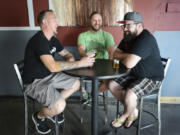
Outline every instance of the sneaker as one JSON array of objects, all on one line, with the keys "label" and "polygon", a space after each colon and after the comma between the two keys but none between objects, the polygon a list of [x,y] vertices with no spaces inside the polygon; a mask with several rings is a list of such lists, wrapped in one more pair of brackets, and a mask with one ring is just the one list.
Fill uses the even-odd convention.
[{"label": "sneaker", "polygon": [[39,119],[37,116],[37,113],[33,113],[35,114],[32,114],[32,119],[35,125],[37,132],[41,134],[47,134],[51,132],[51,129],[48,127],[46,122],[44,118],[43,119]]},{"label": "sneaker", "polygon": [[90,96],[89,96],[87,92],[83,92],[82,97],[82,104],[90,106],[92,105],[92,100]]},{"label": "sneaker", "polygon": [[[58,115],[57,114],[58,117],[58,121],[57,119],[58,124],[60,124],[64,122],[64,114],[62,113]],[[51,117],[46,117],[54,123],[56,123],[55,118],[55,116]]]},{"label": "sneaker", "polygon": [[90,107],[92,106],[92,99],[91,98],[87,100],[86,101],[86,102],[82,103]]}]

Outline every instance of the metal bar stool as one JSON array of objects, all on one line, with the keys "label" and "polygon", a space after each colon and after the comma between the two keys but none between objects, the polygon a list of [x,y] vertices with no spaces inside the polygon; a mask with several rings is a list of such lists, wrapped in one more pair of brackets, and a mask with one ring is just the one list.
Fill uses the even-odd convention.
[{"label": "metal bar stool", "polygon": [[[154,124],[158,124],[158,135],[161,135],[161,111],[160,98],[162,86],[163,82],[162,81],[160,88],[152,91],[152,92],[148,94],[141,97],[139,107],[139,116],[137,130],[137,134],[140,135],[141,135],[143,130],[154,126],[156,125]],[[162,63],[164,67],[164,78],[166,75],[167,71],[170,64],[171,60],[170,58],[161,58]],[[146,109],[145,109],[144,105],[145,106],[147,102],[145,102],[145,100],[149,102],[150,100],[150,102],[155,104],[157,112],[156,113]],[[143,124],[142,120],[143,120],[142,114],[145,113],[151,117],[154,121],[150,123],[146,124]],[[117,101],[117,112],[116,117],[119,117],[120,113],[119,111],[119,107],[120,101]],[[115,131],[116,133],[117,135],[117,130]]]},{"label": "metal bar stool", "polygon": [[[23,69],[24,65],[24,61],[22,60],[18,62],[13,65],[18,79],[19,83],[21,87],[21,92],[23,93],[24,101],[24,107],[25,119],[24,124],[25,122],[24,133],[26,135],[28,135],[28,127],[29,129],[28,122],[28,101],[33,101],[33,111],[35,111],[35,103],[36,101],[30,97],[26,95],[24,91],[25,89],[22,78]],[[57,121],[57,116],[55,116],[55,121],[56,119],[55,125],[56,135],[59,135],[59,127],[60,123],[59,125]],[[63,126],[65,125],[64,123]]]}]

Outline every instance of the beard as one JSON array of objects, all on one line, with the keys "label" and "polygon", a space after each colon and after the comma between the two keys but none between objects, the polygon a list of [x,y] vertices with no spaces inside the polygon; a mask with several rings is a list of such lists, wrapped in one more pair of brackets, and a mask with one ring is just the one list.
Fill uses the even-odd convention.
[{"label": "beard", "polygon": [[132,32],[130,31],[125,31],[124,34],[124,41],[126,42],[130,42],[134,40],[137,36],[137,32],[138,34],[137,30],[136,28],[136,30]]},{"label": "beard", "polygon": [[96,32],[100,30],[101,26],[100,24],[98,28],[96,28],[91,25],[92,26],[90,26],[92,30]]}]

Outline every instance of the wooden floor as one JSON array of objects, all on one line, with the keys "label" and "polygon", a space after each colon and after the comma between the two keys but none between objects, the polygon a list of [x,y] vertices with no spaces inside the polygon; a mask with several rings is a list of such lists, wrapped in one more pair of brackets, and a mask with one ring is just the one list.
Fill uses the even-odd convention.
[{"label": "wooden floor", "polygon": [[[0,98],[0,135],[23,135],[24,133],[24,112],[23,99],[21,98]],[[91,135],[91,113],[90,108],[86,107],[84,109],[81,114],[80,111],[80,105],[78,101],[74,99],[69,101],[65,110],[65,116],[64,135]],[[162,134],[160,135],[180,135],[180,105],[178,104],[162,104]],[[105,114],[101,105],[99,108],[99,119],[98,123],[99,127],[99,135],[105,135],[104,132],[111,130],[113,131],[111,127],[109,125],[110,121],[115,117],[116,109],[115,103],[111,102],[108,107],[108,118],[109,120],[106,124],[104,121],[104,116]],[[137,127],[133,126],[131,128],[127,129],[126,130],[123,126],[122,128],[118,130],[118,135],[136,135],[136,128]],[[30,126],[29,127],[29,135],[38,135],[32,122],[31,117],[29,117]],[[155,135],[157,134],[156,130],[158,128],[154,127],[147,130],[144,133],[144,135]],[[52,126],[52,132],[48,135],[52,135],[55,134],[54,131],[54,124],[53,124],[49,121],[48,123],[51,128]],[[146,116],[146,121],[150,121],[152,119],[147,117]],[[80,117],[83,117],[83,123],[80,122]],[[30,107],[30,116],[32,112],[32,107]],[[62,135],[62,129],[60,129],[60,135]],[[122,106],[120,109],[123,110]],[[151,105],[148,106],[151,108]]]}]

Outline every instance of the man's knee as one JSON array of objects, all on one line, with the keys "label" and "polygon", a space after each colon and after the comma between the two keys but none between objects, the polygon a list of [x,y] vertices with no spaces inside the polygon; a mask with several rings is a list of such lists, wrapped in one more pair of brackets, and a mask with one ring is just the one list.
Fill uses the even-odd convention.
[{"label": "man's knee", "polygon": [[73,85],[73,89],[78,90],[79,90],[80,86],[80,80],[78,78]]},{"label": "man's knee", "polygon": [[56,102],[56,103],[53,108],[52,108],[55,114],[59,114],[64,111],[66,104],[65,100],[62,98],[60,99]]},{"label": "man's knee", "polygon": [[111,92],[113,92],[117,90],[119,88],[120,88],[119,84],[114,81],[110,81],[109,84],[109,86],[108,86]]},{"label": "man's knee", "polygon": [[110,81],[108,86],[110,90],[112,90],[114,86],[113,83],[113,81]]}]

